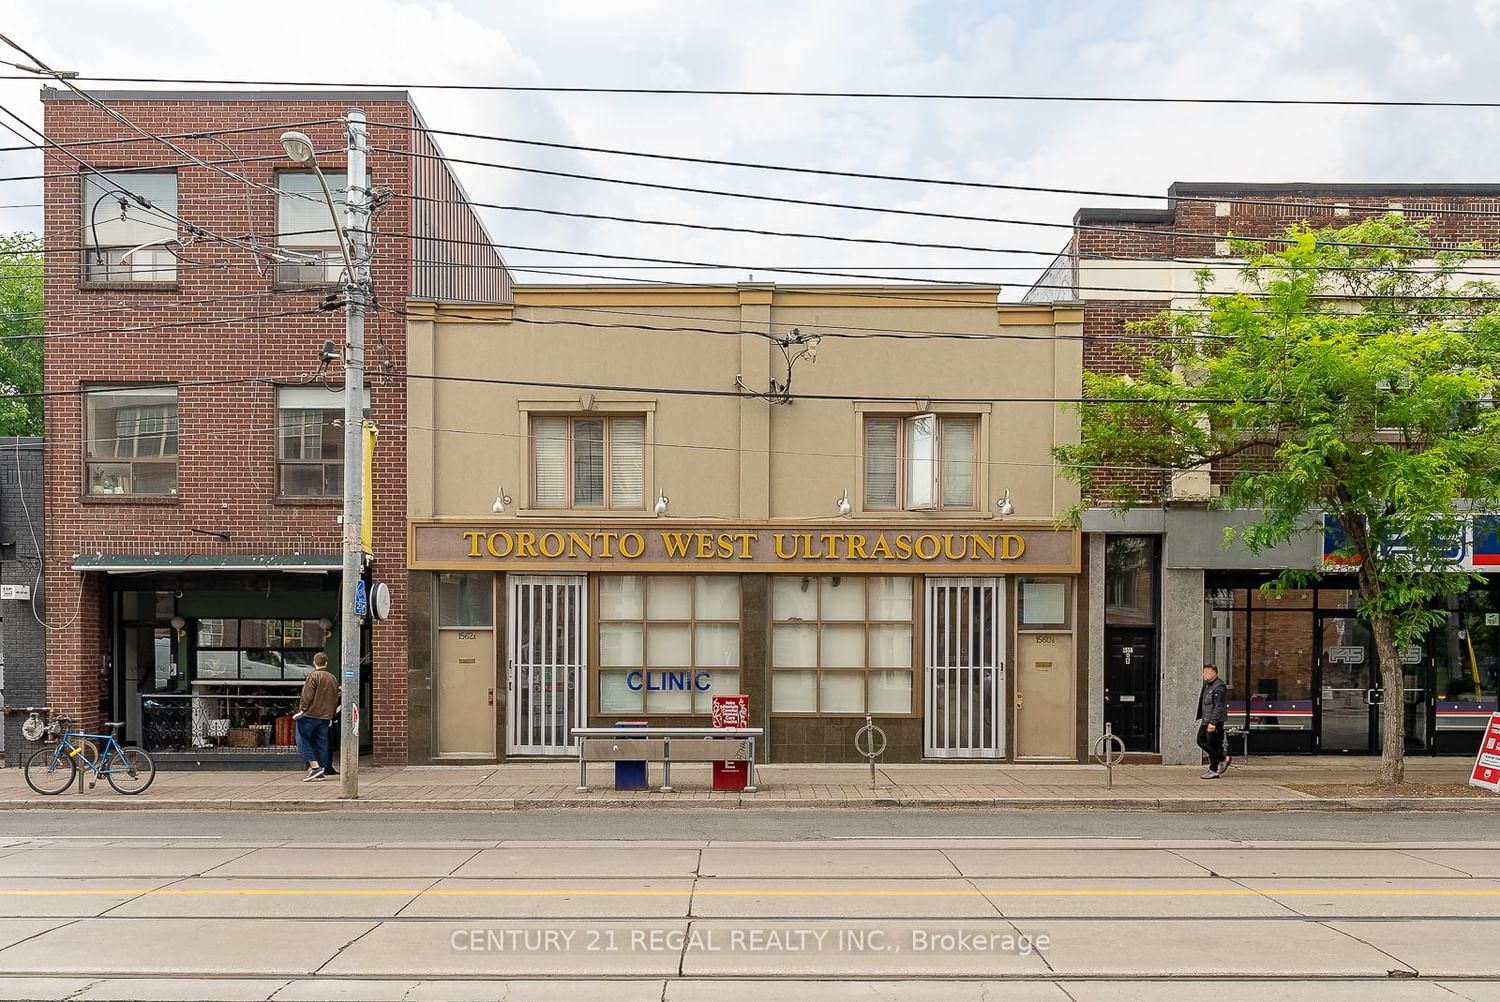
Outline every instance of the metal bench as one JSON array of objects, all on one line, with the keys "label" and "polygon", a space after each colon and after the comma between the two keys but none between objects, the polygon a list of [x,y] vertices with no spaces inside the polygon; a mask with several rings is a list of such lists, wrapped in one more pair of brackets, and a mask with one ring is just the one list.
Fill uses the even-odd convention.
[{"label": "metal bench", "polygon": [[1250,758],[1250,731],[1247,726],[1225,725],[1225,751],[1230,752],[1230,741],[1238,737],[1242,743],[1242,758]]},{"label": "metal bench", "polygon": [[573,734],[578,745],[579,777],[577,792],[588,792],[587,767],[590,762],[657,761],[663,763],[663,781],[660,792],[672,792],[671,769],[673,762],[693,762],[743,761],[747,763],[747,792],[756,792],[755,754],[756,740],[764,735],[764,728],[661,727],[650,726],[625,728],[605,727],[574,727]]}]

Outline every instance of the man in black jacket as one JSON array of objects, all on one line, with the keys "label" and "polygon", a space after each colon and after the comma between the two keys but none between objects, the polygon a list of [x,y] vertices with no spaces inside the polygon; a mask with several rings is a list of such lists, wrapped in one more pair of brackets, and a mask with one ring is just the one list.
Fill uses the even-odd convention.
[{"label": "man in black jacket", "polygon": [[1232,762],[1232,757],[1225,756],[1224,729],[1227,719],[1227,696],[1225,683],[1219,678],[1216,666],[1209,664],[1203,667],[1198,715],[1199,727],[1196,743],[1207,753],[1210,768],[1199,778],[1204,779],[1216,779],[1224,773]]}]

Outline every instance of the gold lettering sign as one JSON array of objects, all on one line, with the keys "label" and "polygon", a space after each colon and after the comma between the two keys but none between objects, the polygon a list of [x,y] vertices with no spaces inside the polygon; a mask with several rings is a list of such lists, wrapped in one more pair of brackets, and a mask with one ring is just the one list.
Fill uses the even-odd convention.
[{"label": "gold lettering sign", "polygon": [[574,565],[583,570],[625,566],[693,568],[699,572],[765,570],[812,566],[878,571],[882,569],[944,569],[965,573],[995,572],[1070,573],[1078,571],[1078,534],[1043,524],[1024,527],[954,527],[906,529],[775,525],[696,528],[667,528],[647,525],[579,526],[518,525],[465,527],[439,523],[413,525],[411,566],[418,569],[473,568],[489,564],[503,568]]}]

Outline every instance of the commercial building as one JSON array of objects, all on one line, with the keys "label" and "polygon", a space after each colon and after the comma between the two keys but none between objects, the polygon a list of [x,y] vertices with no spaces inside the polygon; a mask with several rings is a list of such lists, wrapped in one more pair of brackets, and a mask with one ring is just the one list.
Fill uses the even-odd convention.
[{"label": "commercial building", "polygon": [[52,625],[46,639],[47,701],[82,726],[125,720],[124,738],[169,757],[293,755],[285,720],[315,652],[338,653],[343,362],[319,365],[325,339],[342,346],[345,323],[336,297],[344,261],[318,178],[289,161],[278,139],[289,128],[311,135],[335,198],[346,189],[344,115],[363,108],[371,134],[369,167],[375,205],[372,271],[379,308],[366,320],[368,415],[378,429],[372,477],[372,576],[390,585],[393,615],[367,631],[360,677],[361,743],[382,760],[406,760],[406,450],[405,322],[396,308],[407,299],[509,302],[509,275],[402,91],[101,91],[95,100],[44,89],[46,281],[46,590]]},{"label": "commercial building", "polygon": [[[1231,730],[1244,733],[1254,752],[1371,754],[1380,748],[1379,671],[1370,632],[1357,616],[1357,594],[1347,572],[1326,573],[1316,586],[1275,598],[1256,589],[1286,568],[1323,568],[1326,534],[1311,533],[1260,555],[1223,545],[1225,527],[1253,521],[1255,513],[1211,509],[1229,470],[1202,468],[1175,472],[1101,470],[1101,477],[1130,480],[1152,502],[1122,514],[1094,508],[1084,518],[1087,577],[1090,583],[1088,730],[1097,735],[1108,721],[1133,752],[1159,753],[1167,764],[1200,761],[1193,728],[1202,663],[1215,663],[1230,686]],[[1198,271],[1209,270],[1208,291],[1233,291],[1240,284],[1229,238],[1274,237],[1301,219],[1317,227],[1338,227],[1387,211],[1431,220],[1430,237],[1440,249],[1479,239],[1489,246],[1500,240],[1500,185],[1178,184],[1171,186],[1163,209],[1084,208],[1077,212],[1071,242],[1026,296],[1027,302],[1083,301],[1085,370],[1126,373],[1134,363],[1122,347],[1126,324],[1198,303]],[[1448,622],[1402,655],[1407,665],[1406,730],[1410,753],[1473,754],[1500,684],[1500,582],[1493,576],[1450,604]],[[1470,533],[1455,554],[1455,567],[1489,573],[1495,566],[1474,555],[1494,543],[1481,531]],[[1476,277],[1492,277],[1497,261],[1473,263]]]},{"label": "commercial building", "polygon": [[921,286],[797,287],[748,284],[717,287],[518,287],[513,305],[488,308],[412,302],[408,332],[409,660],[410,760],[440,762],[570,754],[572,726],[630,720],[706,726],[714,694],[747,693],[752,723],[768,729],[761,753],[777,763],[854,761],[853,737],[869,714],[886,731],[886,762],[951,757],[1075,762],[1084,754],[1086,694],[1079,668],[1089,591],[1080,585],[1079,535],[1055,522],[1077,493],[1056,471],[1052,448],[1075,439],[1083,317],[1077,304],[998,305],[998,288]]}]

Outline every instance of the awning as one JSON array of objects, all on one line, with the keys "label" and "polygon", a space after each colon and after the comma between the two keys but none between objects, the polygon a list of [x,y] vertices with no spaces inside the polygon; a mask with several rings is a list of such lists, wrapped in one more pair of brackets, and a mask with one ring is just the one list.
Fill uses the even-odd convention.
[{"label": "awning", "polygon": [[277,571],[291,573],[323,573],[341,570],[343,558],[336,554],[135,554],[85,553],[74,557],[72,570],[119,574],[175,571],[188,572],[244,572]]}]

